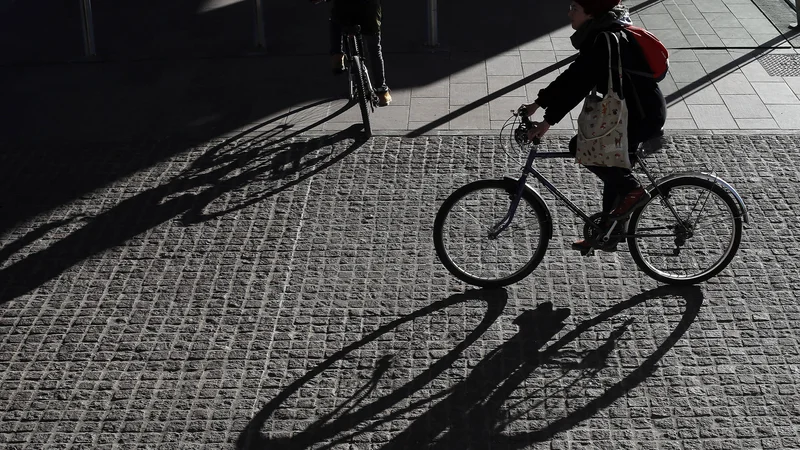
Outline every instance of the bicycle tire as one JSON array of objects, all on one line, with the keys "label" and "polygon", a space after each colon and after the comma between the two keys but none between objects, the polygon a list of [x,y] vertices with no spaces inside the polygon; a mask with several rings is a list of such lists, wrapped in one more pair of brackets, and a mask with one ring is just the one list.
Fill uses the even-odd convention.
[{"label": "bicycle tire", "polygon": [[[509,285],[521,280],[531,273],[543,259],[549,242],[548,225],[549,215],[542,204],[528,191],[524,191],[511,225],[497,239],[489,240],[488,229],[505,217],[511,201],[517,190],[517,182],[513,180],[493,179],[475,181],[456,190],[440,206],[434,222],[433,235],[436,253],[445,268],[458,279],[472,285],[489,288]],[[478,208],[474,213],[488,218],[486,222],[480,223],[475,215],[468,213],[474,221],[464,225],[458,221],[459,215],[454,213],[461,201],[479,191],[486,191],[490,193],[485,202],[478,202]],[[471,250],[481,266],[485,260],[487,272],[479,272],[467,266],[468,262],[454,256],[453,249]],[[479,241],[482,236],[489,242],[499,242],[493,255]],[[520,225],[528,225],[527,221],[535,221],[536,229]],[[522,237],[519,243],[508,241],[515,237]],[[453,221],[456,228],[454,233],[449,233]],[[504,274],[501,269],[507,267],[512,269]]]},{"label": "bicycle tire", "polygon": [[358,94],[358,100],[365,132],[368,138],[372,134],[368,104],[369,100],[367,96],[366,82],[364,74],[364,67],[359,56],[353,56],[352,61],[353,66],[352,69],[357,74],[356,78],[355,76]]},{"label": "bicycle tire", "polygon": [[[742,219],[737,203],[723,187],[706,178],[687,176],[663,182],[651,191],[651,199],[631,216],[628,231],[630,235],[627,240],[630,252],[637,266],[649,276],[659,281],[675,285],[690,285],[706,281],[724,270],[734,257],[739,247],[742,236]],[[691,273],[686,269],[684,274],[673,273],[665,267],[657,267],[657,262],[646,255],[651,247],[659,252],[664,263],[681,257],[681,252],[687,253],[695,247],[699,248],[698,258],[713,254],[715,247],[719,248],[721,254],[716,259],[712,256],[708,265],[698,263],[696,271]],[[695,219],[692,215],[698,205],[714,214],[711,218],[726,216],[722,220],[711,223],[702,223],[700,216]],[[657,236],[655,232],[647,236],[645,232],[659,220],[664,221],[659,227],[668,228],[669,224],[675,229],[675,234],[670,236]],[[687,215],[680,203],[685,200],[694,204]],[[703,246],[718,238],[724,238],[721,246]],[[674,246],[671,254],[667,252],[669,246],[663,245],[659,249],[659,242],[664,244],[671,239]],[[730,230],[726,233],[722,233],[722,226],[729,220]],[[678,214],[680,220],[666,207],[666,203],[670,204]],[[656,217],[660,214],[667,217],[663,219],[650,219],[650,214]],[[699,234],[706,230],[711,230],[709,237]],[[720,224],[715,230],[710,227]],[[666,201],[662,194],[667,196]]]}]

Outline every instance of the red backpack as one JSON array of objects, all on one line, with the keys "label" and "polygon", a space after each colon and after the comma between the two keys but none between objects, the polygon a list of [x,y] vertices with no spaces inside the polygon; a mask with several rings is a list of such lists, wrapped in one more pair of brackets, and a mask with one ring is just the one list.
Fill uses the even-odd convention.
[{"label": "red backpack", "polygon": [[651,77],[658,81],[662,81],[665,77],[669,67],[668,50],[657,37],[645,29],[631,25],[624,28],[628,35],[633,37],[641,50],[644,58],[650,67],[650,72],[645,72],[630,70],[626,70],[630,73],[638,75]]}]

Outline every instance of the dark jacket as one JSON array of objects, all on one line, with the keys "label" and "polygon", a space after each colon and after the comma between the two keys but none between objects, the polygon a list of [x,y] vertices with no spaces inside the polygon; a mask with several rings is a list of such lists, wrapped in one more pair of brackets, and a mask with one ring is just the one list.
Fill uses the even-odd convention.
[{"label": "dark jacket", "polygon": [[[588,35],[581,46],[577,59],[548,86],[539,92],[536,103],[545,109],[544,120],[553,125],[561,120],[588,95],[596,85],[598,93],[605,94],[607,89],[609,56],[606,38],[599,32]],[[664,98],[655,79],[644,76],[628,74],[625,69],[649,71],[649,67],[637,44],[622,30],[622,25],[615,25],[605,31],[614,32],[620,39],[620,51],[622,56],[623,76],[623,93],[629,113],[629,130],[643,123],[653,124],[650,128],[656,127],[656,132],[664,124],[666,113]],[[613,77],[617,77],[616,45],[612,37],[611,42],[614,57],[612,67]]]},{"label": "dark jacket", "polygon": [[372,35],[379,34],[381,30],[382,10],[380,0],[333,0],[332,19],[345,26],[361,25],[363,34]]}]

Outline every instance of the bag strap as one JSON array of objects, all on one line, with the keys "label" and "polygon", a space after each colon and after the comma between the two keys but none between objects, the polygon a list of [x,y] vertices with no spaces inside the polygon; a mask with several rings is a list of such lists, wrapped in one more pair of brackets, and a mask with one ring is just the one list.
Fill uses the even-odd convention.
[{"label": "bag strap", "polygon": [[621,99],[624,99],[623,86],[623,72],[621,60],[621,49],[619,39],[615,33],[604,32],[606,39],[609,56],[608,77],[608,82],[607,93],[614,91],[613,86],[613,75],[612,71],[613,61],[613,54],[609,34],[614,38],[617,50],[617,66],[618,70],[617,75],[619,89],[617,93]]}]

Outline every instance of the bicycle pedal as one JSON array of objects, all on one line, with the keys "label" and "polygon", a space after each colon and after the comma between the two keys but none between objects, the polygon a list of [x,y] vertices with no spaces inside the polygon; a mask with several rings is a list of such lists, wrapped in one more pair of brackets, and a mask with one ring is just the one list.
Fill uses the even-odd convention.
[{"label": "bicycle pedal", "polygon": [[581,250],[580,253],[583,256],[594,256],[595,251],[594,247],[583,250]]}]

